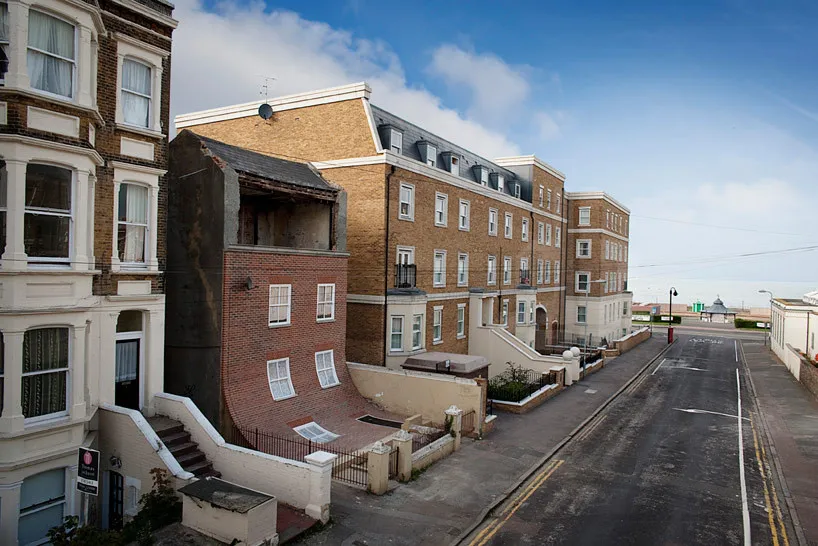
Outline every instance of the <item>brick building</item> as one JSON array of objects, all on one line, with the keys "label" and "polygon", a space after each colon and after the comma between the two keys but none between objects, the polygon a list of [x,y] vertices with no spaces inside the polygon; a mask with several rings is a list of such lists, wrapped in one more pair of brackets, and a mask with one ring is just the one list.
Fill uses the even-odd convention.
[{"label": "brick building", "polygon": [[228,438],[238,431],[259,430],[289,437],[298,433],[313,440],[337,440],[339,444],[357,448],[387,436],[391,429],[355,421],[368,413],[387,416],[366,402],[357,392],[347,370],[345,337],[347,318],[346,196],[338,186],[328,183],[311,166],[259,154],[184,131],[171,142],[168,256],[168,289],[165,384],[169,392],[190,397],[208,419]]},{"label": "brick building", "polygon": [[274,113],[270,120],[259,122],[256,102],[177,116],[176,127],[189,129],[201,135],[295,161],[310,162],[327,179],[343,187],[348,195],[348,238],[349,262],[347,358],[352,361],[398,367],[410,356],[427,351],[480,354],[471,339],[482,334],[482,328],[501,328],[513,334],[507,359],[514,361],[523,352],[562,339],[565,329],[565,304],[568,214],[562,173],[532,155],[489,160],[371,104],[369,87],[363,83],[269,100]]},{"label": "brick building", "polygon": [[629,209],[604,192],[570,192],[566,194],[568,202],[568,258],[566,262],[570,278],[566,278],[566,337],[568,341],[582,344],[586,335],[591,345],[598,345],[603,339],[609,341],[620,338],[629,332],[632,324],[632,293],[627,290],[628,271]]},{"label": "brick building", "polygon": [[[61,523],[63,515],[81,513],[79,496],[74,492],[78,446],[97,446],[97,409],[107,404],[152,414],[153,394],[162,390],[164,330],[164,233],[171,38],[176,22],[172,17],[172,5],[162,0],[39,1],[35,3],[12,0],[0,4],[0,45],[9,61],[7,73],[0,75],[0,331],[3,335],[0,353],[0,544],[40,543],[50,526]],[[109,477],[106,473],[102,490],[107,491]]]}]

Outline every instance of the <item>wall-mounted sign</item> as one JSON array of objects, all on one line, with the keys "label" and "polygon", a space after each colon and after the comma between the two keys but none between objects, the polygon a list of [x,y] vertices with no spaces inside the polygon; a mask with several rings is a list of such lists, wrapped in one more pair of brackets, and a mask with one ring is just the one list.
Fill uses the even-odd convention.
[{"label": "wall-mounted sign", "polygon": [[99,471],[100,453],[96,450],[80,447],[78,457],[77,486],[77,490],[81,492],[97,496],[99,491]]}]

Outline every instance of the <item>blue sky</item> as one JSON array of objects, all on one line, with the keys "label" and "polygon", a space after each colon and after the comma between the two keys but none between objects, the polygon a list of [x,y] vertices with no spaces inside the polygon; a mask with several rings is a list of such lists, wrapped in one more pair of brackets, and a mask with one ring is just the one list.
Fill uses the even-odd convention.
[{"label": "blue sky", "polygon": [[[372,101],[489,157],[532,152],[566,173],[568,190],[605,189],[632,209],[631,284],[636,300],[650,299],[674,283],[684,300],[712,301],[718,293],[729,305],[764,303],[756,289],[771,288],[779,296],[797,297],[817,284],[818,251],[739,259],[732,255],[818,245],[818,232],[811,221],[818,167],[818,37],[818,5],[808,2],[680,2],[674,7],[665,2],[476,2],[448,4],[418,1],[397,3],[351,0],[346,2],[210,3],[180,0],[176,12],[181,24],[174,37],[172,114],[258,99],[262,75],[274,75],[273,96],[367,79],[373,87]],[[213,83],[213,62],[221,68],[217,84]]]}]

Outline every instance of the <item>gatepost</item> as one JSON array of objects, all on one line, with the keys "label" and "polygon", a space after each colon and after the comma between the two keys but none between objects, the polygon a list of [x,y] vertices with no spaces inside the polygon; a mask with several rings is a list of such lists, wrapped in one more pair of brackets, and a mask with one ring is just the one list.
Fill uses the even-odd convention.
[{"label": "gatepost", "polygon": [[397,476],[399,481],[404,482],[411,480],[412,468],[412,434],[404,430],[401,430],[393,435],[393,444],[398,450],[398,463]]},{"label": "gatepost", "polygon": [[451,418],[451,431],[454,437],[454,451],[459,450],[461,442],[462,418],[463,411],[453,404],[444,412],[448,418]]},{"label": "gatepost", "polygon": [[375,495],[382,495],[387,491],[388,487],[389,456],[393,448],[378,441],[370,449],[368,453],[367,462],[368,490]]}]

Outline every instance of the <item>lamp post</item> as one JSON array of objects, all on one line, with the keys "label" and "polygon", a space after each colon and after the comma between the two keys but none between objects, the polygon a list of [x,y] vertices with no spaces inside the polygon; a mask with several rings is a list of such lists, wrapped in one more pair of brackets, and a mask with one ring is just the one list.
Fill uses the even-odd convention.
[{"label": "lamp post", "polygon": [[675,288],[676,287],[671,287],[669,291],[669,302],[670,306],[669,310],[670,318],[668,329],[668,344],[671,344],[673,341],[673,327],[672,300],[673,296],[679,296]]},{"label": "lamp post", "polygon": [[772,307],[773,293],[768,290],[761,289],[757,292],[761,293],[765,293],[769,294],[770,314],[769,320],[770,322],[770,326],[768,329],[768,333],[764,339],[765,347],[769,336],[770,344],[771,347],[771,340],[772,318]]},{"label": "lamp post", "polygon": [[603,283],[608,281],[606,279],[590,280],[589,278],[587,289],[585,293],[585,310],[584,333],[584,350],[582,368],[582,376],[584,379],[585,373],[585,368],[587,359],[588,339],[587,333],[589,313],[588,306],[588,300],[591,289],[591,285],[594,283]]}]

